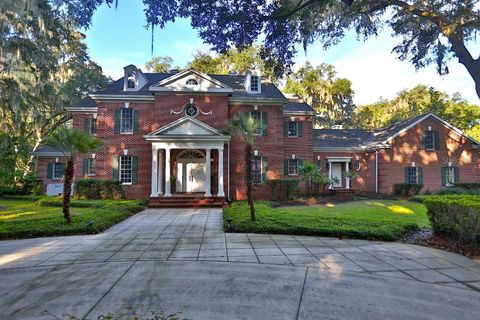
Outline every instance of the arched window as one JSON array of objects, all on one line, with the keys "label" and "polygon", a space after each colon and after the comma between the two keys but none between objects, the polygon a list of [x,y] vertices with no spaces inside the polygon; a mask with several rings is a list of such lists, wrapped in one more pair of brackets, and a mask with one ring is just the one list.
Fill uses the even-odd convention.
[{"label": "arched window", "polygon": [[129,73],[128,75],[127,82],[127,88],[134,89],[135,87],[135,75],[133,73]]},{"label": "arched window", "polygon": [[194,79],[189,79],[186,81],[186,85],[190,86],[194,86],[198,85],[198,82]]}]

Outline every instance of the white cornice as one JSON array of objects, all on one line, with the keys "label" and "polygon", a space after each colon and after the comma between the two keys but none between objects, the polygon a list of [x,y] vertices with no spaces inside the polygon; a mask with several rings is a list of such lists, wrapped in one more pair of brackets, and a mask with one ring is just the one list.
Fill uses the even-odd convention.
[{"label": "white cornice", "polygon": [[97,113],[98,111],[98,107],[67,107],[65,108],[68,112],[75,113]]},{"label": "white cornice", "polygon": [[120,101],[126,101],[124,100],[133,101],[154,101],[154,98],[155,99],[153,95],[124,95],[104,94],[91,94],[90,97],[95,100],[104,100],[113,101],[111,100]]}]

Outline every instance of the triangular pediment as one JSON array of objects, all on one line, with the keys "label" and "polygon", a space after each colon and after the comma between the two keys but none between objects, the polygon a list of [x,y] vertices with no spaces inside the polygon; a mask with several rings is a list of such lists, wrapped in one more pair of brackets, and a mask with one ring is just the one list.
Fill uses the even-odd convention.
[{"label": "triangular pediment", "polygon": [[187,116],[182,118],[149,134],[148,137],[169,136],[222,136],[222,134],[216,129],[194,118]]},{"label": "triangular pediment", "polygon": [[232,88],[206,74],[190,69],[173,75],[149,87],[150,91],[171,92],[169,91],[178,92],[204,92],[229,93],[233,91]]}]

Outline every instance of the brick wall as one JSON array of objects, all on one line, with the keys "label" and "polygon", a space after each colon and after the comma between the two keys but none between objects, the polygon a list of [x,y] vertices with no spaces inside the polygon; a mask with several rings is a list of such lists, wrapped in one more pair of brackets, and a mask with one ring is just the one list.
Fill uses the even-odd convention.
[{"label": "brick wall", "polygon": [[[450,160],[453,166],[459,166],[460,182],[476,182],[480,181],[480,154],[479,150],[472,150],[472,143],[432,118],[429,118],[410,129],[394,139],[391,144],[391,149],[384,149],[379,152],[379,183],[380,193],[393,193],[393,183],[404,183],[404,167],[411,166],[411,162],[415,162],[417,167],[423,167],[424,187],[423,191],[428,190],[433,191],[442,188],[441,183],[441,167],[447,167]],[[422,147],[422,132],[426,131],[429,125],[433,130],[439,132],[440,142],[440,150],[424,150]]]},{"label": "brick wall", "polygon": [[[38,157],[37,161],[36,162],[36,171],[38,175],[38,177],[41,181],[41,186],[42,190],[41,191],[45,193],[46,191],[47,185],[51,183],[63,183],[63,179],[48,179],[48,164],[56,162],[56,157]],[[65,168],[66,166],[66,162],[65,158],[61,157],[59,157],[59,162],[64,164]]]}]

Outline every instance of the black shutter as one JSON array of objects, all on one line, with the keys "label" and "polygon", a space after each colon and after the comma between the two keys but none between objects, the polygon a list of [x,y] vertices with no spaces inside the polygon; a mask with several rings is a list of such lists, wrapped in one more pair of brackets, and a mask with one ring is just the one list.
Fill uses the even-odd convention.
[{"label": "black shutter", "polygon": [[287,176],[288,176],[289,173],[288,168],[288,161],[289,161],[288,159],[284,159],[284,175]]},{"label": "black shutter", "polygon": [[262,181],[264,184],[267,180],[268,164],[268,157],[263,157],[261,158],[262,162]]},{"label": "black shutter", "polygon": [[90,119],[84,119],[84,132],[90,134]]},{"label": "black shutter", "polygon": [[454,183],[456,184],[460,182],[459,167],[455,167],[453,168],[454,172]]},{"label": "black shutter", "polygon": [[136,156],[132,156],[132,184],[137,184],[138,182],[138,157]]},{"label": "black shutter", "polygon": [[52,179],[53,177],[53,163],[48,163],[47,168],[47,179]]},{"label": "black shutter", "polygon": [[284,137],[288,137],[288,121],[284,121]]},{"label": "black shutter", "polygon": [[133,131],[134,133],[138,133],[139,131],[139,112],[138,110],[134,110],[133,113]]},{"label": "black shutter", "polygon": [[262,134],[264,137],[267,133],[268,125],[268,113],[266,112],[262,112]]},{"label": "black shutter", "polygon": [[83,170],[83,174],[84,176],[88,174],[88,159],[83,159],[83,164],[82,168]]},{"label": "black shutter", "polygon": [[123,109],[117,109],[119,110],[115,110],[114,123],[114,133],[119,134],[120,132],[120,124],[121,110]]},{"label": "black shutter", "polygon": [[423,168],[421,167],[417,167],[417,183],[419,184],[423,184]]},{"label": "black shutter", "polygon": [[435,150],[439,150],[440,148],[439,132],[438,131],[434,131],[433,133],[434,139],[434,146]]},{"label": "black shutter", "polygon": [[120,158],[119,156],[115,156],[113,159],[113,180],[118,181],[119,179],[119,162]]},{"label": "black shutter", "polygon": [[404,170],[404,183],[409,183],[409,167],[405,167]]},{"label": "black shutter", "polygon": [[298,137],[302,137],[304,134],[304,126],[303,122],[297,122],[298,124]]},{"label": "black shutter", "polygon": [[446,174],[447,176],[446,172],[448,169],[448,167],[442,167],[441,170],[441,182],[442,186],[446,186],[447,183],[446,178]]}]

